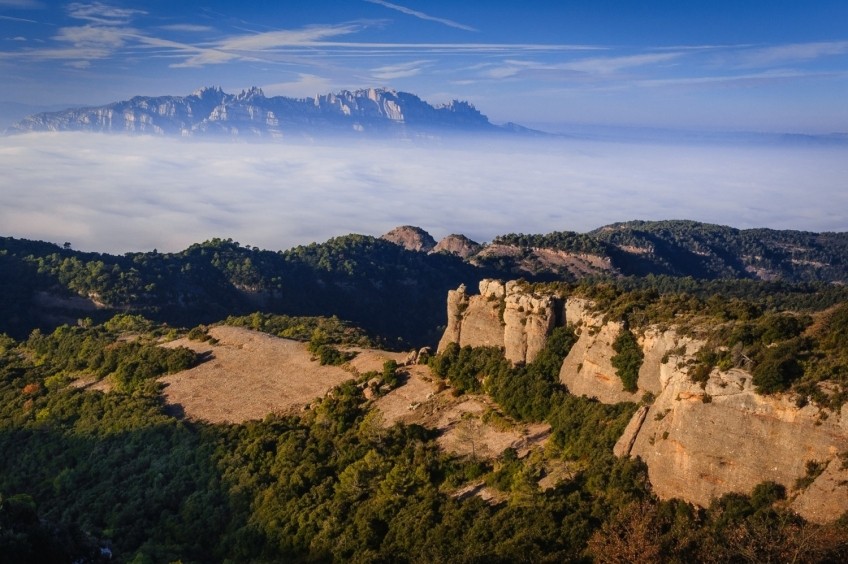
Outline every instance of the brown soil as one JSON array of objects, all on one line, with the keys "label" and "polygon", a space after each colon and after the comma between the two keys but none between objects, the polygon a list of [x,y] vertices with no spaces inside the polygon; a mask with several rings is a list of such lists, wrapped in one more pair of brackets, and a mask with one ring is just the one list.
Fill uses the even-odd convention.
[{"label": "brown soil", "polygon": [[[180,338],[163,345],[168,347],[185,346],[199,353],[209,355],[208,360],[189,370],[164,377],[160,380],[166,385],[164,394],[167,404],[181,408],[187,417],[215,422],[241,422],[252,419],[262,419],[266,414],[297,411],[338,384],[354,377],[352,371],[341,367],[323,366],[313,360],[304,343],[280,338],[243,328],[221,326],[210,329],[210,335],[219,341],[216,345]],[[381,370],[383,362],[394,354],[375,351],[362,351],[352,364],[358,371]]]}]

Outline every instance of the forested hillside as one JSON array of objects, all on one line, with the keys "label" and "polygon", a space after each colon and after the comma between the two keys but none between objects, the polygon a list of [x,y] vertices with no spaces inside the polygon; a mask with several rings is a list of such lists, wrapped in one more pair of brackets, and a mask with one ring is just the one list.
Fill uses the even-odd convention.
[{"label": "forested hillside", "polygon": [[[335,315],[354,322],[373,333],[385,337],[389,345],[434,341],[438,338],[437,329],[443,322],[443,298],[448,289],[462,282],[474,284],[489,271],[474,267],[451,255],[415,253],[374,237],[351,235],[275,253],[245,246],[231,240],[217,239],[191,246],[181,253],[131,253],[121,256],[79,252],[46,243],[5,238],[0,241],[0,331],[22,337],[35,327],[50,328],[58,321],[73,322],[80,317],[106,319],[116,311],[132,311],[169,324],[192,326],[258,310],[293,315]],[[65,299],[82,296],[86,301]]]},{"label": "forested hillside", "polygon": [[[612,456],[612,446],[635,409],[633,404],[610,406],[570,395],[558,382],[557,371],[574,338],[568,329],[559,331],[534,363],[512,369],[497,350],[455,348],[431,359],[433,368],[459,394],[488,390],[502,407],[497,420],[546,420],[553,429],[548,446],[520,459],[511,448],[495,459],[449,455],[438,448],[433,432],[419,426],[381,426],[380,416],[355,380],[341,385],[301,416],[275,416],[243,424],[213,425],[176,418],[163,407],[156,376],[200,360],[180,349],[164,350],[154,344],[179,333],[125,314],[102,325],[62,328],[18,342],[5,338],[0,349],[0,543],[5,562],[98,561],[107,550],[113,561],[404,561],[411,562],[712,561],[842,561],[848,554],[848,531],[843,523],[821,526],[807,523],[784,508],[784,486],[765,482],[748,495],[726,495],[703,510],[677,500],[658,501],[652,494],[642,462]],[[116,386],[107,393],[68,385],[80,376],[92,373]],[[495,502],[456,494],[464,485],[482,482],[499,495]],[[256,318],[259,324],[275,323],[284,330],[304,326],[305,320]],[[566,469],[554,487],[538,486],[553,465]]]},{"label": "forested hillside", "polygon": [[611,266],[623,275],[637,275],[660,274],[708,279],[729,278],[743,278],[792,281],[848,282],[848,233],[817,233],[787,230],[753,229],[741,230],[730,227],[687,221],[631,221],[602,227],[585,234],[565,231],[541,235],[510,234],[496,237],[493,243],[517,247],[522,249],[543,248],[578,254],[586,254],[609,259]]},{"label": "forested hillside", "polygon": [[474,288],[483,277],[555,281],[654,275],[676,278],[762,280],[819,285],[848,283],[848,233],[815,233],[759,229],[743,230],[688,221],[634,222],[610,225],[583,235],[567,231],[542,235],[505,234],[464,259],[449,252],[413,252],[386,240],[360,235],[349,235],[284,251],[263,250],[216,238],[176,253],[128,253],[122,256],[79,252],[65,245],[0,237],[0,331],[24,338],[35,326],[48,330],[62,323],[88,317],[103,321],[116,312],[131,311],[174,325],[192,326],[254,311],[295,315],[338,315],[381,337],[388,346],[434,344],[444,323],[444,295],[462,283]]}]

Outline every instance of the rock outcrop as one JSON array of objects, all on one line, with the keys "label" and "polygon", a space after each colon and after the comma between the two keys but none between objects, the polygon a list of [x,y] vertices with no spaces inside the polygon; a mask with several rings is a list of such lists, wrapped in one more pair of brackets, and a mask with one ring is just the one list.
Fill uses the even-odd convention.
[{"label": "rock outcrop", "polygon": [[648,330],[640,340],[645,356],[639,374],[636,392],[627,392],[612,363],[612,358],[616,355],[612,345],[622,329],[622,324],[617,322],[605,322],[602,315],[592,312],[587,301],[579,298],[569,298],[566,302],[566,321],[574,326],[579,336],[564,362],[560,374],[560,380],[573,394],[596,398],[603,403],[638,402],[647,391],[655,395],[662,391],[660,372],[662,361],[667,354],[676,349],[693,353],[703,344],[688,337],[684,338],[671,331]]},{"label": "rock outcrop", "polygon": [[476,242],[463,235],[457,234],[451,234],[439,241],[432,251],[436,253],[441,252],[456,255],[461,258],[465,259],[476,254],[481,250],[482,246]]},{"label": "rock outcrop", "polygon": [[812,406],[798,407],[790,396],[763,396],[754,391],[751,374],[742,370],[713,371],[705,385],[692,382],[688,374],[696,354],[706,343],[667,327],[651,327],[636,335],[644,355],[636,393],[627,393],[612,364],[613,343],[623,327],[592,311],[590,303],[580,298],[536,295],[518,283],[483,280],[478,295],[469,296],[463,286],[448,295],[448,325],[438,349],[441,353],[449,343],[474,346],[501,346],[512,362],[531,362],[554,326],[572,324],[580,336],[562,365],[560,377],[571,393],[593,397],[605,403],[639,402],[647,391],[656,396],[652,404],[640,406],[614,448],[616,456],[637,456],[645,461],[654,491],[662,498],[679,498],[703,506],[729,492],[747,493],[763,481],[774,481],[786,487],[791,508],[810,521],[822,523],[835,520],[848,510],[848,462],[848,405],[839,413],[826,412]]},{"label": "rock outcrop", "polygon": [[[816,522],[833,521],[848,509],[848,469],[844,469],[839,455],[848,451],[848,411],[823,417],[819,409],[812,406],[799,408],[787,397],[761,396],[754,391],[749,373],[734,369],[724,373],[714,370],[704,388],[690,380],[684,369],[677,369],[676,358],[665,366],[660,377],[664,388],[639,422],[637,414],[616,446],[615,454],[637,456],[647,463],[649,477],[656,493],[663,498],[678,497],[705,507],[713,499],[729,492],[748,492],[762,481],[774,481],[786,487],[793,509],[807,519]],[[796,488],[797,481],[807,476],[807,462],[819,463],[825,470],[805,488]],[[638,428],[634,434],[630,426]]]},{"label": "rock outcrop", "polygon": [[555,295],[536,295],[528,292],[518,282],[504,282],[486,279],[480,282],[478,295],[469,296],[464,286],[449,292],[446,330],[439,344],[439,352],[443,352],[449,343],[457,343],[461,346],[493,346],[502,347],[506,358],[514,363],[527,363],[532,361],[545,345],[548,336],[554,327],[564,323],[563,300]]},{"label": "rock outcrop", "polygon": [[413,226],[398,226],[380,237],[380,238],[401,246],[410,251],[427,252],[432,251],[436,245],[435,239],[427,232],[419,227]]},{"label": "rock outcrop", "polygon": [[[688,372],[693,356],[705,343],[680,335],[673,329],[649,328],[639,338],[644,354],[636,393],[626,393],[610,362],[613,343],[621,326],[590,312],[585,301],[570,298],[566,303],[566,318],[577,327],[580,337],[563,363],[561,379],[572,393],[593,397],[605,403],[640,400],[645,391],[657,396],[651,407],[643,406],[635,414],[613,450],[617,456],[638,456],[647,463],[649,477],[657,495],[664,498],[676,497],[704,506],[713,499],[730,492],[748,493],[762,481],[773,481],[784,485],[789,493],[792,508],[807,519],[816,522],[832,521],[848,510],[848,470],[843,469],[839,455],[848,451],[848,411],[823,417],[819,409],[809,406],[800,409],[790,398],[759,395],[753,388],[751,374],[737,369],[721,372],[715,369],[704,387],[691,381]],[[803,490],[795,489],[796,482],[805,476],[808,460],[821,464],[825,471]]]}]

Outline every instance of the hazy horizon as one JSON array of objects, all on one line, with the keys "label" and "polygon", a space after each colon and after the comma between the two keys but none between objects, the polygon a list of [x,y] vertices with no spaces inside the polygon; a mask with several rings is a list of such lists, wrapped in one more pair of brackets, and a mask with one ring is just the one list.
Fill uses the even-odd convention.
[{"label": "hazy horizon", "polygon": [[456,232],[481,242],[512,232],[588,231],[617,221],[687,219],[744,228],[760,227],[817,231],[848,231],[848,195],[843,184],[848,175],[848,147],[727,146],[513,138],[483,143],[480,137],[445,139],[424,143],[374,141],[370,142],[252,143],[84,133],[31,133],[0,138],[0,166],[5,172],[0,184],[4,201],[0,214],[3,236],[72,243],[75,249],[101,252],[176,251],[214,237],[233,238],[241,243],[275,251],[351,233],[379,236],[397,225],[419,225],[438,239]]}]

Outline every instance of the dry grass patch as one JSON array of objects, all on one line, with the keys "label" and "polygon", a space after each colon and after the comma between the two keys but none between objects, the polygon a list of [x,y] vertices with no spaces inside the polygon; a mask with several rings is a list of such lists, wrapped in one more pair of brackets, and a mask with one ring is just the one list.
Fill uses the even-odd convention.
[{"label": "dry grass patch", "polygon": [[218,326],[209,330],[210,335],[218,340],[217,344],[194,341],[184,338],[165,343],[166,347],[185,346],[210,358],[192,369],[160,378],[166,386],[163,393],[168,404],[181,407],[187,417],[214,422],[241,422],[265,417],[269,413],[291,412],[299,410],[316,398],[324,395],[330,389],[353,376],[350,372],[341,367],[323,366],[312,360],[305,344],[238,327]]}]

